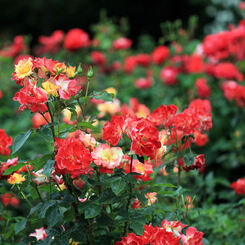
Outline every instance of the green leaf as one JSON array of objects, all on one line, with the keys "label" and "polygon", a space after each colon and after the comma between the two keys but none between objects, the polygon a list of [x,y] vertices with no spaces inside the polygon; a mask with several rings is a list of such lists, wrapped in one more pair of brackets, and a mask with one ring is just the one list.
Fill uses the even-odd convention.
[{"label": "green leaf", "polygon": [[51,175],[55,161],[53,160],[48,160],[45,164],[43,168],[43,174],[47,176],[48,177]]},{"label": "green leaf", "polygon": [[119,177],[117,178],[113,178],[113,181],[111,183],[111,188],[112,190],[117,196],[124,191],[127,184],[123,178]]},{"label": "green leaf", "polygon": [[143,233],[144,231],[144,224],[135,222],[131,224],[130,227],[139,235]]},{"label": "green leaf", "polygon": [[87,128],[91,129],[96,132],[99,132],[99,129],[94,126],[89,122],[82,122],[78,123],[79,128],[80,127]]},{"label": "green leaf", "polygon": [[170,196],[168,195],[172,196],[171,195],[175,196],[176,194],[176,192],[172,191],[159,191],[158,194],[160,195],[167,196],[165,195]]},{"label": "green leaf", "polygon": [[63,220],[63,216],[60,211],[58,207],[54,207],[48,214],[47,216],[48,226],[51,227],[52,227]]},{"label": "green leaf", "polygon": [[169,187],[176,188],[178,187],[170,183],[160,183],[158,184],[153,184],[153,186],[164,187]]},{"label": "green leaf", "polygon": [[7,168],[3,174],[4,175],[9,175],[18,170],[24,166],[26,165],[26,161],[25,163],[21,162],[17,164],[17,165],[9,167],[8,170]]},{"label": "green leaf", "polygon": [[111,93],[105,92],[107,91],[98,92],[94,91],[96,92],[93,92],[90,96],[99,100],[109,101],[113,101],[113,99],[114,95]]},{"label": "green leaf", "polygon": [[25,229],[27,221],[28,220],[24,218],[24,220],[23,218],[20,222],[16,223],[14,229],[16,234],[17,234],[21,231]]},{"label": "green leaf", "polygon": [[92,204],[88,206],[87,206],[85,210],[85,219],[88,219],[93,218],[99,215],[101,211],[101,206],[96,204]]},{"label": "green leaf", "polygon": [[38,203],[37,205],[31,208],[29,215],[31,215],[41,208],[42,207],[42,203]]},{"label": "green leaf", "polygon": [[57,203],[55,202],[57,201],[52,200],[48,202],[43,204],[43,205],[39,214],[40,219],[41,218],[44,218],[48,209]]},{"label": "green leaf", "polygon": [[21,134],[17,135],[13,143],[12,150],[12,154],[16,153],[19,149],[23,146],[30,136],[32,132],[31,128],[30,130],[27,131]]},{"label": "green leaf", "polygon": [[237,203],[245,205],[245,198],[242,199]]}]

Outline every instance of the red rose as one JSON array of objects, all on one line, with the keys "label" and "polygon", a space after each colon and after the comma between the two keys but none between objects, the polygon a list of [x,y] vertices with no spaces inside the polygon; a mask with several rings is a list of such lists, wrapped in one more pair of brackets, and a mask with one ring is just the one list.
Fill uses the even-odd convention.
[{"label": "red rose", "polygon": [[236,193],[240,195],[245,194],[245,178],[241,178],[231,184],[230,187],[233,188]]},{"label": "red rose", "polygon": [[160,46],[156,48],[155,48],[152,54],[152,59],[155,64],[159,65],[163,63],[169,56],[169,51],[168,47],[164,46]]},{"label": "red rose", "polygon": [[219,63],[215,68],[214,73],[216,77],[216,78],[231,79],[236,79],[241,82],[243,79],[243,74],[241,73],[240,72],[236,66],[229,62],[222,62],[224,63]]},{"label": "red rose", "polygon": [[148,67],[150,64],[151,60],[151,56],[147,54],[139,54],[135,57],[136,59],[137,66],[138,65],[145,67]]},{"label": "red rose", "polygon": [[116,242],[115,245],[143,245],[145,244],[141,236],[138,236],[133,233],[127,233],[127,237],[122,237],[122,241]]},{"label": "red rose", "polygon": [[2,162],[0,165],[0,180],[3,179],[7,179],[11,176],[9,175],[3,175],[5,171],[6,170],[10,167],[12,166],[16,166],[18,163],[18,157],[15,158],[6,160],[8,161],[6,162]]},{"label": "red rose", "polygon": [[177,112],[178,108],[178,107],[174,105],[170,105],[164,106],[166,105],[161,105],[161,106],[157,108],[149,115],[148,115],[147,119],[154,123],[154,125],[159,126],[159,125],[163,125],[164,127],[168,127],[172,125],[173,119]]},{"label": "red rose", "polygon": [[196,81],[195,85],[197,92],[198,97],[206,98],[210,96],[210,87],[208,86],[205,78],[200,78]]},{"label": "red rose", "polygon": [[103,65],[107,62],[106,61],[105,55],[101,52],[97,51],[93,51],[91,54],[91,58],[93,63],[99,65]]},{"label": "red rose", "polygon": [[127,49],[131,47],[132,43],[133,42],[129,39],[124,37],[121,37],[114,41],[112,47],[113,45],[113,48],[118,50]]},{"label": "red rose", "polygon": [[202,232],[197,231],[197,229],[193,227],[188,227],[186,231],[186,237],[183,233],[181,236],[181,238],[183,245],[201,245],[203,244],[202,240],[204,233]]},{"label": "red rose", "polygon": [[121,138],[124,130],[123,128],[124,126],[124,117],[122,116],[117,116],[117,115],[112,117],[111,122],[108,122],[104,125],[103,130],[103,137],[102,139],[114,146],[116,146]]},{"label": "red rose", "polygon": [[180,245],[179,237],[174,237],[173,233],[168,231],[165,230],[167,229],[161,229],[159,228],[155,234],[154,232],[154,234],[151,240],[150,239],[150,244],[153,245],[164,245],[168,244],[175,245]]},{"label": "red rose", "polygon": [[203,134],[198,132],[197,130],[194,134],[195,139],[194,142],[197,146],[203,146],[209,141],[208,136],[207,134]]},{"label": "red rose", "polygon": [[131,73],[137,65],[137,62],[135,57],[133,56],[130,56],[126,57],[126,58],[124,62],[124,68],[123,68],[126,73]]},{"label": "red rose", "polygon": [[11,136],[8,136],[4,130],[5,129],[0,129],[0,155],[9,155],[11,151],[10,150],[8,147],[10,147],[12,145],[13,141]]},{"label": "red rose", "polygon": [[204,64],[201,56],[200,56],[196,54],[195,54],[191,56],[186,60],[186,69],[188,73],[199,73],[203,72],[204,68]]},{"label": "red rose", "polygon": [[48,97],[46,93],[43,89],[37,87],[35,83],[34,85],[30,80],[25,88],[24,86],[20,91],[16,93],[13,99],[14,100],[18,101],[21,105],[19,108],[19,110],[24,111],[22,110],[29,109],[34,113],[38,111],[39,112],[43,112],[47,111],[47,107],[45,103],[48,102]]},{"label": "red rose", "polygon": [[6,207],[6,206],[10,205],[14,207],[18,207],[19,205],[19,201],[16,196],[13,195],[9,193],[6,193],[1,196],[1,200],[2,204]]},{"label": "red rose", "polygon": [[82,173],[83,175],[88,173],[92,158],[88,149],[87,149],[79,138],[74,138],[60,139],[56,138],[56,142],[54,142],[58,145],[57,149],[57,152],[54,166],[57,173],[64,174],[70,174],[72,178],[79,177]]},{"label": "red rose", "polygon": [[159,77],[165,85],[175,85],[177,83],[177,79],[178,71],[175,67],[169,66],[168,67],[164,67],[161,71],[159,75]]},{"label": "red rose", "polygon": [[153,159],[155,155],[156,150],[160,148],[161,144],[159,140],[159,133],[157,129],[153,124],[153,123],[146,119],[142,118],[138,119],[136,119],[131,122],[129,126],[129,133],[132,140],[131,147],[131,151],[136,152],[134,153],[141,156],[143,155],[147,156],[151,159]]},{"label": "red rose", "polygon": [[140,78],[136,79],[134,83],[136,88],[142,89],[146,89],[151,87],[153,83],[153,81],[152,77],[148,77],[146,78]]},{"label": "red rose", "polygon": [[75,51],[84,47],[88,47],[90,44],[89,36],[86,32],[81,29],[77,28],[69,30],[65,38],[64,42],[64,46],[67,50],[71,51]]}]

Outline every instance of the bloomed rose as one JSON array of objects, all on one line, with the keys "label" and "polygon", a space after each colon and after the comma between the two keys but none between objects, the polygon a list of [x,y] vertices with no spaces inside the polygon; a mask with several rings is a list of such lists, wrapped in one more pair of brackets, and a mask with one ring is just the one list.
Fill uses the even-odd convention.
[{"label": "bloomed rose", "polygon": [[75,96],[81,88],[81,86],[79,86],[78,81],[75,79],[71,79],[73,80],[68,79],[65,75],[61,74],[56,78],[54,82],[55,84],[58,88],[59,95],[61,99],[68,100],[69,100],[71,96]]},{"label": "bloomed rose", "polygon": [[13,99],[14,100],[18,101],[21,105],[19,109],[20,110],[22,111],[26,109],[29,109],[34,113],[38,111],[39,112],[43,112],[47,111],[47,107],[45,103],[48,101],[48,97],[46,93],[43,89],[37,87],[35,83],[34,85],[30,80],[25,88],[24,86],[20,91],[16,93]]},{"label": "bloomed rose", "polygon": [[84,175],[88,173],[89,169],[92,159],[89,151],[80,140],[79,138],[68,138],[66,139],[56,139],[56,143],[58,144],[57,153],[55,161],[55,169],[57,173],[64,174],[70,174],[72,178],[74,178],[81,175],[82,174]]},{"label": "bloomed rose", "polygon": [[93,151],[91,155],[92,155],[94,162],[96,165],[104,167],[110,169],[112,169],[119,166],[123,156],[123,153],[120,147],[110,147],[109,145],[105,144],[101,144]]},{"label": "bloomed rose", "polygon": [[135,120],[131,123],[130,130],[130,136],[132,140],[131,149],[132,152],[141,156],[143,155],[147,156],[151,159],[153,159],[155,155],[155,152],[161,147],[161,143],[159,139],[159,133],[156,127],[154,127],[152,123],[148,120],[143,118]]},{"label": "bloomed rose", "polygon": [[[141,175],[134,175],[134,178],[137,179],[141,179],[143,181],[149,181],[151,179],[149,175],[153,173],[153,168],[152,164],[146,163],[142,163],[135,159],[134,158],[132,168],[132,172],[138,173]],[[125,171],[126,173],[130,173],[130,164],[128,163],[125,167]]]},{"label": "bloomed rose", "polygon": [[149,120],[154,123],[154,125],[158,126],[162,124],[164,127],[168,127],[171,126],[174,117],[177,112],[178,108],[178,107],[174,105],[170,105],[164,106],[166,105],[161,105],[161,106],[155,109],[147,118]]},{"label": "bloomed rose", "polygon": [[33,63],[32,58],[28,58],[30,59],[23,59],[19,61],[17,65],[15,65],[15,77],[19,78],[17,79],[22,79],[30,75],[31,75],[33,66]]},{"label": "bloomed rose", "polygon": [[9,155],[10,153],[10,149],[7,147],[11,146],[13,141],[12,142],[12,137],[7,135],[4,130],[5,129],[0,129],[0,155]]},{"label": "bloomed rose", "polygon": [[122,116],[113,116],[111,120],[111,122],[108,122],[104,125],[103,130],[103,140],[104,140],[114,146],[117,145],[122,136],[123,132],[124,122],[124,117]]},{"label": "bloomed rose", "polygon": [[245,194],[245,178],[241,178],[231,184],[230,187],[234,189],[234,190],[237,194],[241,195]]}]

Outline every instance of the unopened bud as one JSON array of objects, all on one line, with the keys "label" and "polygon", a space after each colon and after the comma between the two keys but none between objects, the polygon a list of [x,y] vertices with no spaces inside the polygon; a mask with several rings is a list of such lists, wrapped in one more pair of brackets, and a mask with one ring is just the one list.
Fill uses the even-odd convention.
[{"label": "unopened bud", "polygon": [[90,67],[87,74],[88,79],[91,79],[93,76],[93,71],[92,67]]}]

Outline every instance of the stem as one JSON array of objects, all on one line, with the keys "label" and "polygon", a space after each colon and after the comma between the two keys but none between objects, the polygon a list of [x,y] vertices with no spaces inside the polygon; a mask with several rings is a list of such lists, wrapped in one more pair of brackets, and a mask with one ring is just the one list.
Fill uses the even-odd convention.
[{"label": "stem", "polygon": [[32,182],[34,183],[36,191],[41,201],[44,202],[39,191],[38,186],[34,180],[33,181],[32,174],[30,172],[28,165],[25,165],[26,168],[28,172],[28,174]]},{"label": "stem", "polygon": [[[86,98],[85,103],[88,101],[87,100],[88,91],[90,83],[90,78],[88,78],[86,90],[85,95]],[[86,105],[86,104],[85,104],[85,105]]]},{"label": "stem", "polygon": [[[129,197],[127,201],[126,208],[126,212],[128,213],[130,202],[132,198],[132,183],[130,183],[129,186]],[[126,234],[128,226],[128,222],[126,220],[124,227],[124,237]],[[130,168],[130,173],[132,173],[133,158],[133,154],[131,157]]]},{"label": "stem", "polygon": [[180,186],[181,178],[181,166],[178,166],[178,182],[177,180],[178,188]]},{"label": "stem", "polygon": [[48,120],[43,113],[40,112],[40,113],[48,124],[49,124],[49,121]]},{"label": "stem", "polygon": [[55,141],[55,137],[56,139],[54,126],[53,124],[54,122],[53,114],[51,112],[50,105],[49,107],[49,102],[47,102],[47,105],[51,120],[52,126],[51,124],[51,128],[53,139],[54,143]]},{"label": "stem", "polygon": [[[100,173],[98,168],[96,168],[97,180],[99,183],[100,181]],[[98,192],[100,196],[102,190],[101,189],[101,185],[98,185]]]},{"label": "stem", "polygon": [[[65,175],[63,175],[64,177],[64,181],[68,189],[68,190],[73,197],[75,197],[75,198],[78,202],[78,198],[76,194],[74,195],[72,188],[72,187],[69,183]],[[77,204],[74,202],[73,201],[72,205],[74,209],[75,214],[75,218],[77,222],[79,217],[78,207],[77,209]]]},{"label": "stem", "polygon": [[35,187],[36,191],[37,192],[39,197],[42,202],[44,202],[39,191],[37,184],[34,182],[35,183]]},{"label": "stem", "polygon": [[86,116],[85,115],[84,109],[80,101],[79,102],[79,98],[76,99],[81,110],[83,119],[85,121],[86,120]]},{"label": "stem", "polygon": [[[180,187],[181,177],[181,166],[178,166],[178,176],[177,183],[178,189]],[[177,202],[178,208],[180,206],[179,204],[180,202],[180,198],[182,197],[178,196],[177,197]]]},{"label": "stem", "polygon": [[32,207],[32,205],[29,200],[28,200],[26,196],[23,192],[23,190],[22,192],[18,184],[17,185],[16,184],[17,188],[21,194],[23,198],[24,199],[25,199],[29,206]]},{"label": "stem", "polygon": [[93,245],[93,240],[92,227],[90,223],[89,225],[89,221],[85,219],[86,222],[88,227],[87,240],[89,245]]},{"label": "stem", "polygon": [[59,114],[57,118],[58,122],[57,135],[57,137],[59,137],[60,127],[60,116]]}]

